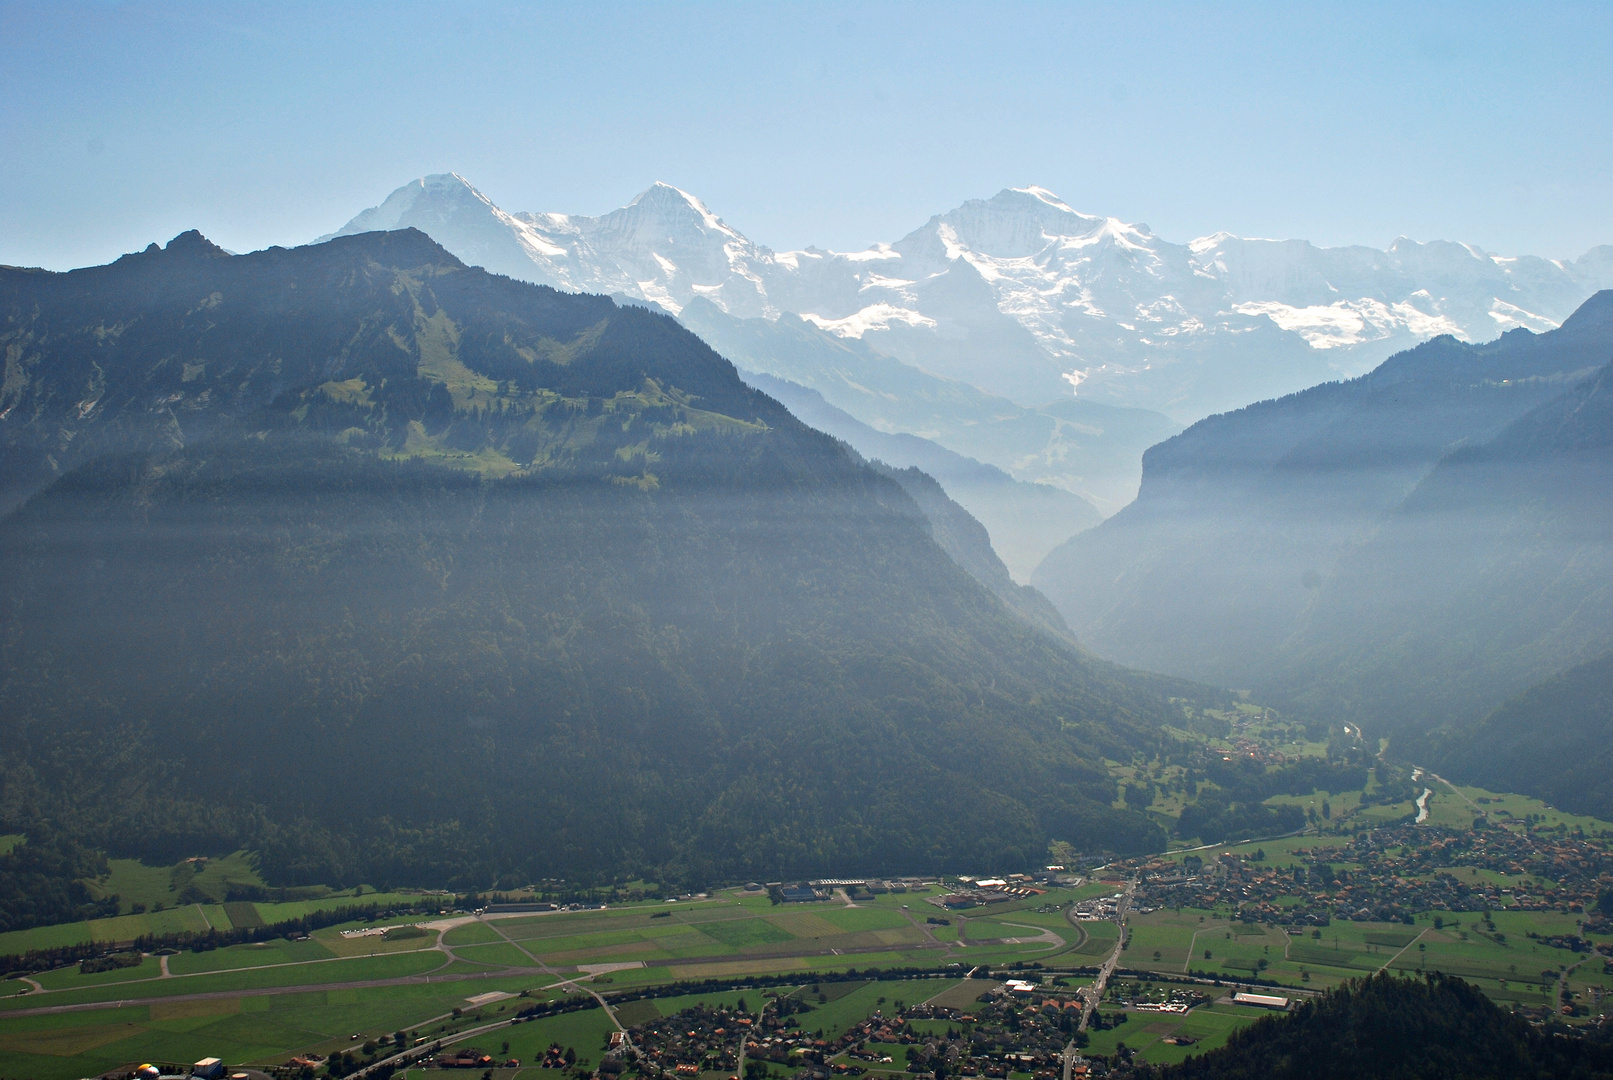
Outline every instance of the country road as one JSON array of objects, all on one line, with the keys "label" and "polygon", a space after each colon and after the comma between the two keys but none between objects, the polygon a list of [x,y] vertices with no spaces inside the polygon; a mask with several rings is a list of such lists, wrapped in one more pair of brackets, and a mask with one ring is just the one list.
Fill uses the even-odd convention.
[{"label": "country road", "polygon": [[1103,997],[1109,979],[1117,966],[1126,941],[1126,922],[1127,910],[1136,886],[1136,879],[1131,879],[1127,884],[1123,894],[1117,902],[1115,919],[1119,931],[1114,949],[1100,968],[1099,974],[1092,985],[1081,991],[1084,1002],[1081,1018],[1077,1030],[1083,1032],[1087,1029],[1091,1015]]},{"label": "country road", "polygon": [[167,1003],[269,996],[324,991],[471,981],[526,975],[545,974],[537,969],[512,967],[494,971],[440,975],[429,974],[370,980],[361,980],[213,991],[38,1007],[0,1010],[0,1018],[48,1015],[109,1009],[160,1002]]}]

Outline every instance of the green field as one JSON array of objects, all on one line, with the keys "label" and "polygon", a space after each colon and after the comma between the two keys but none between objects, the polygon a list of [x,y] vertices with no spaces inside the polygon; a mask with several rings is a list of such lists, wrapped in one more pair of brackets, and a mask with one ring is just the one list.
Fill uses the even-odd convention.
[{"label": "green field", "polygon": [[[131,1061],[154,1060],[192,1061],[212,1053],[234,1063],[267,1063],[295,1051],[329,1052],[352,1047],[351,1033],[369,1038],[401,1029],[412,1030],[433,1017],[446,1024],[454,1007],[466,1008],[464,983],[307,992],[196,1001],[154,1002],[101,1011],[37,1017],[12,1017],[0,1024],[0,1067],[6,1075],[33,1077],[37,1080],[71,1080]],[[530,987],[530,980],[476,982],[475,992],[496,989],[517,993]],[[513,1011],[513,1000],[481,1011],[490,1018]],[[462,1023],[472,1022],[478,1013],[468,1009]],[[438,1030],[435,1023],[419,1033]]]},{"label": "green field", "polygon": [[[457,960],[438,950],[438,932],[389,942],[378,936],[342,939],[340,931],[359,924],[330,927],[303,941],[276,940],[166,956],[166,977],[158,957],[146,956],[139,966],[86,975],[72,967],[35,975],[41,992],[13,980],[9,997],[0,998],[0,1075],[72,1078],[135,1059],[188,1060],[217,1053],[233,1063],[269,1065],[296,1052],[347,1048],[347,1034],[421,1028],[420,1034],[457,1031],[478,1016],[466,999],[491,990],[529,993],[553,982],[547,975],[499,976],[505,967],[531,967],[532,961],[505,937],[562,968],[579,962],[620,963],[639,955],[659,962],[600,975],[596,985],[618,991],[672,980],[797,970],[806,984],[814,971],[911,964],[932,965],[945,960],[901,910],[923,896],[894,894],[851,907],[836,903],[779,908],[762,898],[736,894],[678,906],[649,904],[462,923],[440,935]],[[598,1044],[611,1025],[602,1011],[592,1010],[511,1028],[509,1055],[528,1060],[554,1040],[574,1046],[583,1059],[597,1060]],[[813,1026],[840,1031],[878,1007],[878,983],[865,986],[825,983],[826,1003],[811,1001]],[[372,901],[371,895],[283,904],[195,905],[116,920],[189,919],[200,929],[203,911],[269,922],[286,909]],[[112,920],[52,930],[61,941],[85,940]],[[45,1006],[107,1004],[106,1008],[68,1014],[28,1016],[18,1014]],[[415,978],[429,974],[433,981],[321,991],[322,986]],[[645,1016],[683,1006],[675,999],[634,1006]],[[953,984],[938,979],[921,987],[924,997]],[[494,1015],[514,1007],[508,1002],[481,1010]],[[483,1048],[498,1053],[503,1035]],[[838,956],[837,943],[859,950]]]},{"label": "green field", "polygon": [[[1180,1017],[1138,1013],[1131,1014],[1128,1022],[1106,1030],[1092,1032],[1087,1052],[1110,1055],[1121,1042],[1137,1053],[1139,1059],[1154,1064],[1174,1064],[1193,1054],[1203,1053],[1221,1046],[1234,1031],[1267,1014],[1260,1010],[1220,1004],[1199,1007]],[[1197,1040],[1192,1046],[1181,1046],[1162,1043],[1163,1038],[1184,1036]]]},{"label": "green field", "polygon": [[296,942],[278,939],[272,942],[223,948],[200,953],[182,952],[170,957],[168,966],[171,973],[177,975],[216,971],[273,964],[298,963],[331,958],[337,955],[317,941]]},{"label": "green field", "polygon": [[[370,1037],[401,1029],[436,1039],[515,1011],[528,1002],[516,998],[473,1008],[468,999],[491,991],[538,996],[563,992],[552,975],[506,973],[541,963],[610,995],[667,983],[755,975],[785,977],[810,1010],[798,1016],[802,1028],[833,1038],[873,1013],[939,996],[966,1010],[991,981],[959,982],[975,966],[1037,961],[1056,969],[1094,965],[1113,950],[1118,932],[1113,922],[1068,922],[1071,902],[1118,891],[1116,883],[1094,882],[989,906],[948,913],[925,900],[941,889],[796,905],[773,905],[765,895],[732,891],[676,904],[647,902],[592,910],[445,920],[418,938],[341,937],[358,923],[320,929],[307,941],[276,940],[173,955],[143,958],[139,966],[86,975],[74,967],[33,975],[39,990],[12,979],[0,995],[0,1076],[72,1080],[136,1059],[189,1060],[216,1053],[231,1064],[270,1066],[297,1052],[353,1048],[352,1034]],[[1185,908],[1131,916],[1121,968],[1179,976],[1189,970],[1228,980],[1259,978],[1316,990],[1377,970],[1442,970],[1471,979],[1497,1002],[1536,1005],[1555,1001],[1557,974],[1570,967],[1568,986],[1588,1000],[1613,988],[1599,961],[1530,938],[1579,932],[1580,915],[1497,910],[1491,932],[1477,914],[1443,913],[1439,929],[1426,914],[1413,924],[1334,922],[1319,933],[1230,921],[1228,912]],[[275,903],[212,899],[113,919],[0,935],[24,948],[181,930],[268,924],[337,905],[416,902],[420,897],[363,893]],[[1180,1017],[1138,1013],[1118,1028],[1093,1033],[1091,1051],[1101,1054],[1123,1041],[1146,1061],[1164,1064],[1212,1048],[1259,1013],[1213,1005]],[[486,1052],[532,1064],[555,1041],[592,1066],[613,1026],[604,1010],[592,1008],[492,1032],[473,1041]],[[760,991],[723,991],[628,1003],[621,1016],[630,1026],[705,1001],[761,1007]],[[1200,857],[1263,851],[1268,866],[1299,862],[1293,851],[1347,843],[1348,836],[1312,835],[1204,850]],[[935,969],[956,964],[952,977],[905,982],[813,981],[821,973],[913,966]],[[168,890],[176,870],[119,863],[107,878],[133,897]],[[188,868],[197,890],[252,870],[244,855]],[[1471,821],[1471,807],[1447,789],[1430,800],[1431,813]],[[1541,814],[1530,802],[1468,791],[1493,813]],[[57,1015],[19,1015],[33,1008],[88,1004],[108,1007]],[[1468,877],[1531,884],[1518,877],[1458,867]],[[1355,808],[1345,792],[1330,799],[1336,818]],[[1173,1035],[1196,1039],[1190,1047],[1165,1044]],[[902,1072],[901,1048],[884,1073]],[[1048,931],[1063,941],[1024,940]]]},{"label": "green field", "polygon": [[[205,931],[210,928],[228,930],[234,927],[224,904],[196,903],[136,914],[0,933],[0,955],[19,955],[31,951],[92,942],[127,942],[143,936]],[[371,891],[356,897],[351,894],[333,895],[323,899],[250,905],[259,926],[304,917],[318,911],[337,911],[348,907],[375,904],[413,904],[421,899],[420,894],[376,893]]]},{"label": "green field", "polygon": [[[1203,910],[1185,909],[1179,914],[1166,909],[1131,919],[1131,944],[1123,955],[1123,967],[1177,973],[1190,970],[1236,979],[1254,975],[1294,987],[1319,989],[1384,968],[1407,973],[1436,970],[1471,980],[1498,1002],[1541,1003],[1542,972],[1587,958],[1528,938],[1530,933],[1546,936],[1575,932],[1578,917],[1552,912],[1495,912],[1494,917],[1501,940],[1482,931],[1478,913],[1442,913],[1443,928],[1434,929],[1431,915],[1420,916],[1415,924],[1336,921],[1318,931],[1295,928],[1291,936],[1276,928],[1246,927]],[[1583,987],[1601,986],[1599,959],[1578,977]]]}]

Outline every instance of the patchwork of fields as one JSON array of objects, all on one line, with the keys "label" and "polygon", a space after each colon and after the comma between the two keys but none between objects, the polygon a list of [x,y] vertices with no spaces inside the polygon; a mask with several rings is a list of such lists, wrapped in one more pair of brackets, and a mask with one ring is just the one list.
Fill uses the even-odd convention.
[{"label": "patchwork of fields", "polygon": [[[234,1063],[266,1065],[300,1052],[329,1053],[396,1030],[462,1029],[478,1018],[510,1013],[510,1001],[473,1008],[467,999],[492,991],[526,996],[520,1003],[576,994],[583,984],[608,993],[681,980],[845,970],[849,967],[973,967],[1062,954],[1084,937],[1057,912],[1031,909],[1066,903],[1078,893],[993,907],[989,920],[949,914],[945,926],[926,922],[939,911],[924,900],[942,890],[933,888],[861,901],[777,907],[764,894],[726,893],[704,900],[513,916],[393,919],[394,923],[424,922],[426,935],[393,939],[342,936],[346,923],[315,931],[307,940],[285,940],[146,956],[137,965],[87,975],[74,966],[6,982],[0,996],[0,1075],[70,1080],[139,1060],[187,1061],[214,1054]],[[240,927],[305,914],[319,901],[280,904],[228,902],[11,934],[15,950],[149,932],[154,919]],[[612,1027],[603,1010],[566,1014],[512,1029],[510,1056],[563,1030],[582,1056],[597,1052],[595,1033]],[[828,1025],[860,1021],[879,994],[859,991],[821,1009]],[[356,903],[386,902],[390,897],[364,894]],[[660,1006],[640,1001],[641,1013]]]},{"label": "patchwork of fields", "polygon": [[[734,1007],[739,990],[621,1002],[621,998],[662,986],[757,976],[806,995],[812,1027],[832,1039],[873,1014],[929,1000],[964,1012],[1014,964],[1021,975],[1051,968],[1049,994],[1068,996],[1115,949],[1122,931],[1113,921],[1075,921],[1072,905],[1121,891],[1111,879],[957,912],[934,904],[940,885],[853,901],[845,895],[807,905],[776,905],[765,893],[731,890],[696,899],[544,913],[401,916],[385,922],[421,929],[343,936],[361,924],[340,922],[298,938],[132,957],[130,965],[91,973],[69,966],[0,983],[0,1076],[72,1080],[143,1060],[184,1062],[215,1054],[234,1064],[268,1067],[298,1053],[329,1054],[407,1040],[451,1038],[545,1001],[568,1002],[569,1011],[475,1036],[485,1051],[532,1065],[552,1043],[571,1048],[580,1066],[597,1061],[610,1031],[672,1014],[698,1000]],[[1261,981],[1312,993],[1373,972],[1442,971],[1469,979],[1500,1004],[1554,1009],[1563,1001],[1613,1005],[1613,974],[1593,947],[1613,940],[1586,927],[1584,913],[1499,907],[1486,912],[1426,911],[1387,922],[1335,918],[1324,926],[1245,921],[1231,902],[1131,912],[1112,989],[1162,980]],[[419,895],[361,893],[274,902],[222,898],[0,936],[0,946],[13,952],[154,934],[249,928],[371,904],[419,906]],[[1091,1052],[1107,1053],[1122,1041],[1144,1060],[1165,1064],[1211,1048],[1258,1014],[1222,1001],[1179,1016],[1145,1012],[1091,1032]],[[1350,833],[1334,831],[1201,849],[1204,864],[1226,857],[1301,879],[1324,858],[1339,875],[1363,869],[1349,858]],[[1552,811],[1516,797],[1447,788],[1428,801],[1431,837],[1442,820],[1470,822],[1473,806],[1552,828],[1607,830],[1606,823],[1546,817]],[[114,879],[157,896],[180,880],[218,885],[243,865],[220,859],[213,869],[115,867]],[[1434,865],[1426,872],[1524,895],[1552,883],[1519,870]],[[917,969],[939,976],[913,981],[827,978],[851,970]],[[903,1076],[902,1047],[872,1049],[894,1058],[869,1075]],[[1354,809],[1347,792],[1330,804],[1345,813]]]}]

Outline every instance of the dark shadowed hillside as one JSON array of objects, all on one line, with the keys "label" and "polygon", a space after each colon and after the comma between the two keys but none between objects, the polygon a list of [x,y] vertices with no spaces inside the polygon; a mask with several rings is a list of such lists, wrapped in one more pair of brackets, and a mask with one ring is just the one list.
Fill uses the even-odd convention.
[{"label": "dark shadowed hillside", "polygon": [[961,506],[952,500],[933,477],[916,467],[898,469],[877,461],[872,464],[875,470],[894,479],[922,510],[930,525],[933,538],[952,558],[1012,610],[1028,621],[1074,644],[1074,639],[1062,617],[1047,599],[1034,588],[1015,583],[1003,562],[995,552],[985,528]]},{"label": "dark shadowed hillside", "polygon": [[1424,1080],[1529,1080],[1551,1077],[1561,1080],[1596,1080],[1613,1075],[1613,1050],[1603,1043],[1544,1032],[1495,1006],[1479,989],[1454,977],[1437,974],[1418,980],[1381,974],[1350,983],[1300,1004],[1292,1015],[1267,1017],[1232,1035],[1224,1047],[1145,1074],[1173,1080]]},{"label": "dark shadowed hillside", "polygon": [[38,815],[109,851],[166,858],[251,845],[275,881],[467,883],[651,873],[689,882],[742,875],[1027,865],[1059,838],[1085,849],[1142,850],[1163,840],[1144,815],[1110,808],[1114,788],[1099,759],[1155,742],[1170,686],[1093,661],[1011,611],[949,556],[904,488],[742,383],[731,366],[669,318],[469,270],[421,234],[405,230],[232,258],[193,233],[108,266],[62,274],[0,270],[0,342],[8,365],[0,401],[0,469],[11,510],[0,525],[0,735],[9,829]]},{"label": "dark shadowed hillside", "polygon": [[1478,724],[1457,726],[1437,739],[1435,752],[1452,771],[1495,789],[1515,789],[1534,793],[1556,806],[1605,818],[1613,817],[1613,657],[1613,653],[1554,675],[1501,706]]}]

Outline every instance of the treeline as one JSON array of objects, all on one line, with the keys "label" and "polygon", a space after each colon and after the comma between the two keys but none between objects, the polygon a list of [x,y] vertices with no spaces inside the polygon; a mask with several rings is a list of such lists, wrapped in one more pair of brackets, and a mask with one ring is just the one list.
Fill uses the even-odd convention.
[{"label": "treeline", "polygon": [[[1200,769],[1191,770],[1185,780],[1190,791],[1198,790],[1198,798],[1183,809],[1176,828],[1181,837],[1197,838],[1208,844],[1225,840],[1282,834],[1303,828],[1308,820],[1304,811],[1293,805],[1266,806],[1263,800],[1280,795],[1306,796],[1317,790],[1331,792],[1358,790],[1366,786],[1369,770],[1361,758],[1309,758],[1271,768],[1251,759],[1235,757],[1230,762],[1213,757]],[[1214,787],[1200,786],[1205,780]]]},{"label": "treeline", "polygon": [[1223,791],[1209,790],[1200,795],[1196,802],[1185,807],[1179,816],[1177,828],[1179,835],[1212,844],[1228,839],[1244,839],[1278,835],[1304,828],[1307,816],[1299,807],[1290,805],[1271,807],[1256,801],[1236,801]]},{"label": "treeline", "polygon": [[1304,796],[1318,790],[1333,792],[1360,790],[1366,785],[1369,773],[1366,761],[1357,759],[1306,758],[1271,768],[1251,759],[1234,756],[1230,762],[1212,756],[1193,778],[1210,781],[1236,801],[1259,801],[1278,795]]},{"label": "treeline", "polygon": [[311,933],[316,930],[348,921],[370,921],[410,914],[436,914],[440,909],[440,902],[405,907],[377,904],[352,906],[312,912],[307,915],[258,927],[145,935],[123,942],[89,942],[28,951],[24,953],[0,955],[0,970],[16,974],[48,970],[129,952],[151,953],[163,950],[204,952],[225,946],[265,941]]},{"label": "treeline", "polygon": [[105,856],[80,842],[42,823],[27,829],[24,840],[0,857],[0,932],[25,929],[36,926],[116,915],[120,907],[117,896],[96,898],[83,881],[100,877],[109,872]]}]

